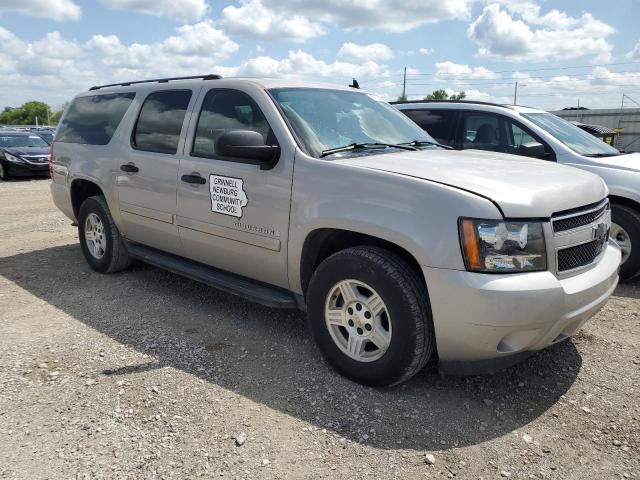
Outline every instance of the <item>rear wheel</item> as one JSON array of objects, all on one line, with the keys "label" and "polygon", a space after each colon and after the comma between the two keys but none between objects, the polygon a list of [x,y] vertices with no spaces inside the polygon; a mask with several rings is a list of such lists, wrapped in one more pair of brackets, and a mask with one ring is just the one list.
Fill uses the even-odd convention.
[{"label": "rear wheel", "polygon": [[433,327],[426,289],[417,272],[402,258],[386,250],[376,247],[363,246],[346,249],[335,254],[323,261],[312,277],[307,294],[310,328],[321,351],[333,368],[350,379],[370,386],[391,386],[407,380],[424,367],[435,350]]},{"label": "rear wheel", "polygon": [[620,269],[620,278],[623,280],[628,280],[636,276],[640,271],[640,214],[634,210],[624,205],[614,204],[612,207],[612,223],[610,232],[610,236],[620,247],[622,251],[622,263]]},{"label": "rear wheel", "polygon": [[0,181],[7,181],[11,178],[6,165],[4,162],[0,162]]},{"label": "rear wheel", "polygon": [[81,248],[86,259],[92,269],[102,273],[110,273],[125,269],[129,266],[130,260],[125,243],[113,220],[104,196],[100,195],[87,198],[82,204],[78,216],[78,229]]}]

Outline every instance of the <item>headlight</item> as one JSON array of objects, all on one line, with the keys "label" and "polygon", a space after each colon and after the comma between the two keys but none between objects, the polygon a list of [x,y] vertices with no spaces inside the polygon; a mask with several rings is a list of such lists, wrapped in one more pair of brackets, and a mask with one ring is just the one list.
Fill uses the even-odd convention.
[{"label": "headlight", "polygon": [[474,219],[463,219],[459,221],[459,226],[462,250],[466,268],[470,271],[482,272],[501,273],[532,271],[542,271],[547,269],[546,251],[542,224],[538,222],[518,222]]},{"label": "headlight", "polygon": [[8,152],[3,153],[8,161],[17,162],[22,162],[22,160],[21,158],[8,153]]}]

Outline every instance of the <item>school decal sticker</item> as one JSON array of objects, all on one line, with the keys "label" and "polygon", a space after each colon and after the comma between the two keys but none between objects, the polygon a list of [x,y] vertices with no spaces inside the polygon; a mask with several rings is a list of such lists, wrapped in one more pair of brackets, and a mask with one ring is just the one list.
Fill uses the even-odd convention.
[{"label": "school decal sticker", "polygon": [[243,187],[243,179],[239,178],[215,175],[211,174],[209,181],[210,190],[212,205],[212,212],[241,218],[243,213],[243,209],[248,203],[248,199],[245,191]]}]

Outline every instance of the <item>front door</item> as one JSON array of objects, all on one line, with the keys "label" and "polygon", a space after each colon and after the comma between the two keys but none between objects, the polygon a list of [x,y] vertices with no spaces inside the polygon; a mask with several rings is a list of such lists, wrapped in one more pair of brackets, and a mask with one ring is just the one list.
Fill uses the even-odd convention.
[{"label": "front door", "polygon": [[178,89],[151,92],[143,102],[131,136],[131,144],[118,167],[117,184],[120,209],[125,234],[128,239],[172,253],[180,253],[180,244],[177,226],[175,221],[179,157],[178,152],[182,152],[183,143],[181,134],[190,102],[194,96],[192,90]]},{"label": "front door", "polygon": [[248,93],[234,89],[215,88],[203,93],[199,116],[193,120],[179,171],[177,217],[179,232],[186,256],[215,267],[283,287],[288,287],[287,270],[287,244],[294,151],[282,150],[279,160],[273,168],[264,171],[256,162],[222,157],[216,153],[215,141],[224,132],[230,130],[251,130],[261,133],[267,144],[278,144],[275,135],[263,111]]}]

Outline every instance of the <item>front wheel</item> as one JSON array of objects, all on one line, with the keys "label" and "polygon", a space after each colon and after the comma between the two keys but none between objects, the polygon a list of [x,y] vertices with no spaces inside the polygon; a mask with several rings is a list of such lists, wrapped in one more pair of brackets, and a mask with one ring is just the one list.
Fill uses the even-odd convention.
[{"label": "front wheel", "polygon": [[5,163],[0,161],[0,181],[9,181],[11,177],[10,177],[7,166],[6,167]]},{"label": "front wheel", "polygon": [[112,273],[126,268],[131,264],[125,243],[114,222],[104,196],[100,195],[88,198],[81,205],[78,216],[78,229],[81,248],[86,260],[93,270],[103,273]]},{"label": "front wheel", "polygon": [[610,232],[610,236],[620,247],[622,251],[622,262],[619,275],[622,280],[628,280],[636,276],[640,271],[640,214],[636,211],[624,205],[614,204],[612,207],[612,223]]},{"label": "front wheel", "polygon": [[407,380],[423,368],[435,350],[433,326],[426,288],[418,273],[404,259],[382,248],[364,246],[346,249],[331,256],[322,262],[312,277],[307,294],[310,329],[322,353],[335,370],[355,381],[369,386],[391,386]]}]

